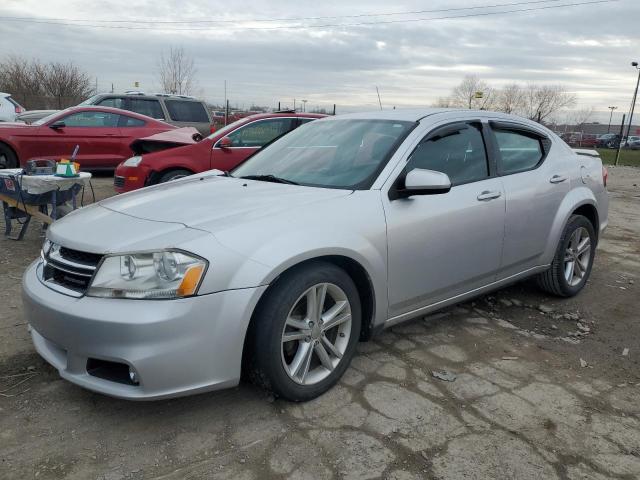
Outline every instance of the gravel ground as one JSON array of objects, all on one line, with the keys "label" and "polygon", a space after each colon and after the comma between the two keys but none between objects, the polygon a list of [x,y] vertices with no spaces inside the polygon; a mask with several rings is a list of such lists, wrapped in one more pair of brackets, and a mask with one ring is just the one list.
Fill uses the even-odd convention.
[{"label": "gravel ground", "polygon": [[[382,478],[405,480],[424,478],[453,479],[576,479],[640,478],[640,239],[640,170],[628,167],[610,168],[611,224],[600,244],[590,283],[577,298],[563,300],[544,296],[528,281],[436,314],[395,327],[360,346],[358,355],[338,386],[319,399],[302,405],[276,400],[251,385],[215,393],[152,403],[131,403],[88,392],[60,379],[55,371],[35,354],[28,336],[20,299],[20,277],[27,264],[37,256],[42,239],[36,221],[22,243],[0,238],[0,479],[159,479]],[[110,177],[94,179],[98,199],[112,194]],[[451,381],[434,378],[434,370]]]}]

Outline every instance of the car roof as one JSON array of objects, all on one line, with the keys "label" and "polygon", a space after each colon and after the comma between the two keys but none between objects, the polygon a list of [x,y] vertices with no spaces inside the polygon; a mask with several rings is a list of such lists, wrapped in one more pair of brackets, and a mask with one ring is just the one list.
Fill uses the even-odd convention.
[{"label": "car roof", "polygon": [[463,109],[449,108],[415,108],[413,109],[375,110],[371,111],[345,114],[342,114],[335,118],[372,119],[379,119],[416,122],[428,117],[440,114],[458,112],[470,117],[478,116],[482,117],[489,116],[526,123],[532,122],[525,118],[513,115],[503,113],[484,110]]},{"label": "car roof", "polygon": [[173,100],[178,100],[191,101],[195,102],[204,103],[204,102],[194,97],[186,95],[171,94],[159,93],[149,93],[151,94],[132,92],[128,93],[124,93],[106,93],[98,94],[96,95],[102,99],[107,98],[127,98],[150,99],[159,99],[161,98]]},{"label": "car roof", "polygon": [[83,111],[99,111],[117,114],[120,115],[124,115],[146,121],[147,122],[151,121],[155,123],[161,124],[165,124],[171,127],[171,125],[165,122],[163,122],[141,114],[127,110],[111,107],[107,107],[91,105],[84,105],[78,106],[70,107],[64,110],[61,110],[60,113],[64,112],[66,114]]}]

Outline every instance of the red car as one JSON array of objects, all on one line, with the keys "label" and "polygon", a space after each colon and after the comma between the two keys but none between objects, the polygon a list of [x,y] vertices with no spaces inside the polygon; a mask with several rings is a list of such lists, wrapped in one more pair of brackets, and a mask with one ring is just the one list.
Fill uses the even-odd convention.
[{"label": "red car", "polygon": [[133,112],[107,107],[92,107],[85,106],[69,108],[51,115],[31,125],[15,123],[0,123],[0,168],[15,168],[31,159],[50,159],[57,160],[70,157],[76,145],[80,146],[76,159],[84,169],[112,169],[133,154],[129,146],[133,140],[177,128],[166,123]]},{"label": "red car", "polygon": [[291,113],[271,113],[254,115],[243,118],[224,127],[195,144],[135,156],[127,160],[117,167],[114,179],[114,187],[117,192],[121,193],[137,189],[149,185],[166,182],[178,178],[213,169],[219,169],[225,171],[232,169],[267,143],[307,122],[326,116],[321,114]]}]

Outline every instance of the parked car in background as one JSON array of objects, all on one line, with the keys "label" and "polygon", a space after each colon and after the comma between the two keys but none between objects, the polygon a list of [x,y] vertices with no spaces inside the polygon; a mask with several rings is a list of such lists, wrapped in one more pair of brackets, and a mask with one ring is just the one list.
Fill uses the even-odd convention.
[{"label": "parked car in background", "polygon": [[112,108],[84,106],[68,108],[40,120],[31,125],[14,123],[10,124],[0,124],[0,168],[15,168],[19,165],[24,166],[29,159],[51,159],[58,160],[62,157],[69,157],[77,144],[79,149],[76,159],[84,169],[112,169],[125,159],[131,157],[130,145],[134,139],[177,128],[166,123],[131,112]]},{"label": "parked car in background", "polygon": [[612,149],[614,148],[618,148],[619,144],[620,144],[621,138],[619,134],[609,133],[610,134],[605,134],[598,137],[596,141],[596,147],[601,148],[608,148]]},{"label": "parked car in background", "polygon": [[520,117],[485,111],[428,109],[379,111],[319,119],[280,138],[227,175],[213,171],[107,199],[66,216],[49,227],[41,255],[23,275],[24,308],[35,348],[66,380],[103,394],[130,399],[158,399],[230,387],[239,383],[242,369],[284,399],[304,402],[329,390],[348,368],[359,341],[395,325],[535,275],[542,289],[561,297],[577,296],[589,279],[599,238],[608,223],[607,174],[596,151],[574,152],[546,127]]},{"label": "parked car in background", "polygon": [[635,136],[633,135],[628,137],[624,137],[621,143],[623,149],[624,148],[632,148],[632,145],[640,141],[640,136]]},{"label": "parked car in background", "polygon": [[259,114],[245,117],[218,130],[196,144],[148,154],[138,150],[136,155],[128,159],[116,168],[114,179],[114,187],[117,192],[122,193],[155,184],[165,182],[211,169],[230,170],[268,143],[305,123],[326,116],[321,114],[291,113],[272,113],[270,114]]},{"label": "parked car in background", "polygon": [[34,123],[42,119],[59,111],[60,110],[28,110],[16,116],[16,122],[23,122],[29,124]]},{"label": "parked car in background", "polygon": [[12,98],[10,94],[0,92],[0,122],[13,122],[16,120],[16,116],[24,112],[25,110],[19,103]]},{"label": "parked car in background", "polygon": [[105,93],[96,95],[84,101],[80,105],[91,105],[111,107],[132,111],[158,120],[162,120],[177,127],[195,127],[204,137],[210,133],[212,121],[210,113],[206,103],[195,98],[183,95],[155,94],[147,95],[141,92],[131,92],[122,94]]}]

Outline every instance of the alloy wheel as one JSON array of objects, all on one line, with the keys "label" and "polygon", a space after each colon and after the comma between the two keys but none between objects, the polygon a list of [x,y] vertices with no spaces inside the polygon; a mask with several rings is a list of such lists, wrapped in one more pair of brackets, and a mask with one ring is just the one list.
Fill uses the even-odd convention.
[{"label": "alloy wheel", "polygon": [[320,283],[309,288],[297,299],[287,317],[282,334],[281,358],[285,372],[295,382],[302,385],[314,385],[328,377],[341,361],[349,343],[352,323],[351,306],[345,292],[333,283]]},{"label": "alloy wheel", "polygon": [[564,273],[567,283],[572,287],[577,285],[583,280],[588,268],[591,256],[591,241],[588,230],[583,227],[579,227],[573,233],[565,251],[564,262]]}]

